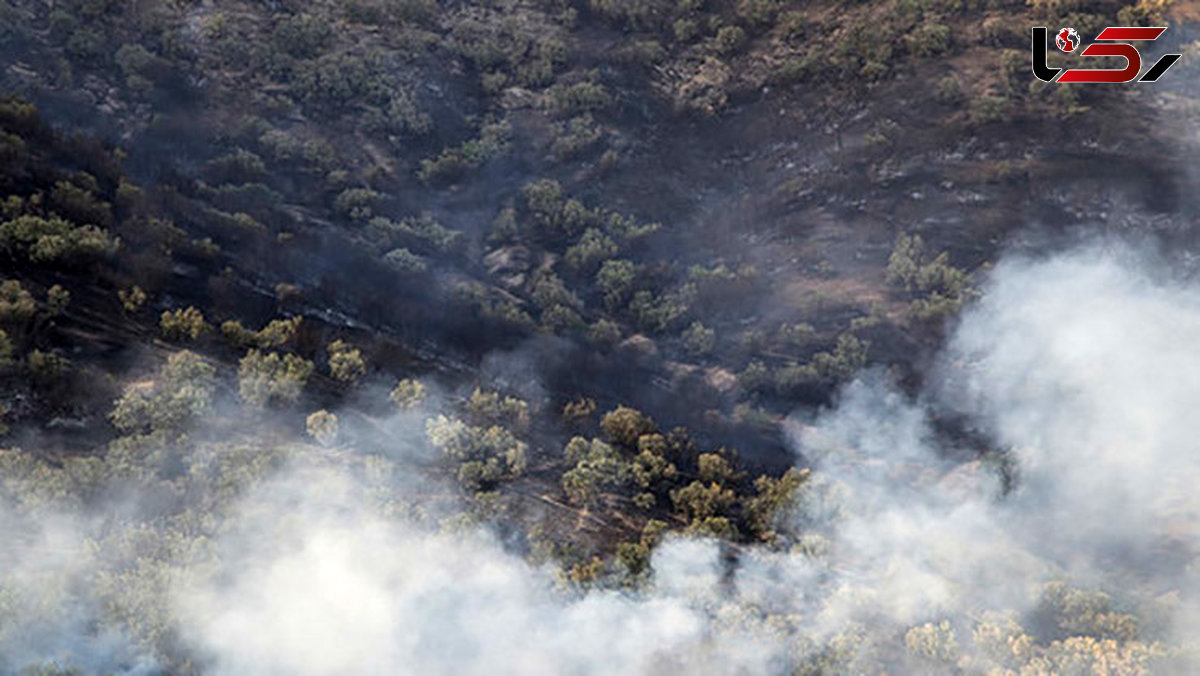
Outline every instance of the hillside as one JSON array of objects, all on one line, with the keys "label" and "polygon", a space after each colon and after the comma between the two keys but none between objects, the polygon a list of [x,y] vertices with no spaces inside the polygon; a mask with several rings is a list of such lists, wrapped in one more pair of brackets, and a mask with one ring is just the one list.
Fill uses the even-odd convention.
[{"label": "hillside", "polygon": [[[226,651],[212,626],[198,639],[178,613],[178,579],[208,590],[208,618],[222,602],[220,563],[255,557],[229,542],[266,537],[276,513],[282,541],[310,542],[303,518],[351,535],[346,551],[371,552],[357,537],[378,527],[393,578],[415,571],[397,551],[427,549],[508,570],[504,588],[538,587],[553,569],[559,595],[587,606],[612,591],[653,605],[673,557],[711,557],[722,581],[708,590],[749,615],[744,626],[701,602],[702,646],[603,668],[560,655],[539,667],[508,661],[503,673],[793,673],[1102,674],[1189,673],[1194,648],[1174,613],[1190,613],[1191,507],[1171,506],[1152,545],[1166,572],[1136,562],[1129,541],[1085,540],[1088,566],[1069,564],[1071,536],[1035,537],[1027,527],[1078,485],[1039,475],[1066,448],[1056,407],[1109,388],[1078,374],[1118,369],[1132,344],[1175,344],[1157,333],[1105,341],[1133,324],[1096,327],[1073,311],[1098,303],[1115,319],[1170,306],[1188,336],[1197,246],[1195,3],[1058,0],[916,0],[785,2],[774,0],[223,1],[11,0],[0,6],[0,399],[0,526],[19,540],[0,590],[0,673],[299,673],[300,667]],[[852,620],[747,596],[748,572],[768,568],[774,584],[819,564],[836,589],[909,574],[848,535],[912,517],[913,504],[985,516],[929,529],[992,528],[1013,538],[1012,575],[962,554],[981,578],[1024,582],[1023,601],[950,604],[944,614],[869,608]],[[1088,37],[1107,25],[1170,25],[1142,54],[1184,53],[1162,82],[1133,86],[1042,85],[1029,74],[1029,27],[1071,25]],[[13,590],[36,578],[52,513],[67,515],[69,551],[87,550],[86,563],[49,580],[45,599]],[[311,673],[468,671],[437,659],[313,662]],[[728,660],[739,631],[785,645],[762,664]],[[1112,346],[1085,369],[1056,347]],[[1121,417],[1082,406],[1098,430]],[[818,518],[814,504],[860,496]],[[1049,418],[1031,431],[1010,410]],[[1172,384],[1186,370],[1145,368]],[[881,551],[913,546],[888,532]],[[62,604],[81,606],[63,628]]]}]

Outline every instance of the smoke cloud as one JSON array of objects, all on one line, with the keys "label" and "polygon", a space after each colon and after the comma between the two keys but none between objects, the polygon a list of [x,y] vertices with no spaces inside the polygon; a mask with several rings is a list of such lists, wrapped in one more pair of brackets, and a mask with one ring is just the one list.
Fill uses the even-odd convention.
[{"label": "smoke cloud", "polygon": [[[708,539],[668,539],[655,550],[646,588],[572,590],[480,528],[410,518],[421,492],[406,481],[398,503],[379,500],[371,483],[347,468],[342,452],[309,450],[294,457],[223,510],[210,543],[163,584],[165,614],[198,673],[215,674],[740,674],[889,672],[902,674],[1003,672],[1034,649],[1014,638],[1023,629],[1044,647],[1074,630],[1046,614],[1048,582],[1108,592],[1113,604],[1096,606],[1086,618],[1123,644],[1111,665],[1139,665],[1129,672],[1069,671],[1071,657],[1045,652],[1043,673],[1144,673],[1156,642],[1185,642],[1197,626],[1196,581],[1191,569],[1199,514],[1194,489],[1200,474],[1193,416],[1200,400],[1200,286],[1163,271],[1154,257],[1107,244],[1042,258],[1010,256],[991,272],[981,300],[960,317],[926,389],[915,397],[903,393],[881,372],[867,372],[842,392],[836,407],[787,424],[796,453],[814,464],[780,546],[730,547]],[[96,602],[84,584],[105,561],[85,557],[67,562],[53,552],[83,549],[90,535],[74,516],[64,529],[47,520],[5,553],[5,589],[29,577],[32,563],[83,606]],[[0,634],[0,649],[13,665],[69,655],[73,664],[88,665],[116,639],[74,629],[99,611],[85,611],[60,627],[61,641],[48,643],[9,623]],[[979,434],[957,439],[938,430],[935,419],[952,414],[976,427]],[[110,671],[153,673],[152,658],[127,656],[100,666]],[[1118,621],[1125,609],[1150,619],[1128,631]],[[140,645],[136,638],[119,637],[126,651]],[[15,528],[7,515],[0,522],[7,536]],[[989,438],[992,452],[974,446]]]}]

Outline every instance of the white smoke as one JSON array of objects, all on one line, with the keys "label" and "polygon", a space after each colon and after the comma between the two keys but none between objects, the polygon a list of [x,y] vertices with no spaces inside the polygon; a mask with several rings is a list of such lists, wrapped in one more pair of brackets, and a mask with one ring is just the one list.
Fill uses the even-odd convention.
[{"label": "white smoke", "polygon": [[[238,500],[217,530],[211,556],[171,580],[166,607],[176,632],[202,673],[224,674],[773,674],[829,658],[825,673],[930,673],[902,651],[906,627],[945,620],[958,629],[963,653],[971,653],[970,625],[998,610],[1018,619],[1034,611],[1042,584],[1059,579],[1106,590],[1132,602],[1171,596],[1175,632],[1184,638],[1198,625],[1191,564],[1200,513],[1194,491],[1200,470],[1193,411],[1200,407],[1200,286],[1156,271],[1154,259],[1115,248],[1091,247],[1048,258],[1010,258],[994,268],[981,301],[965,313],[950,339],[929,388],[915,399],[900,392],[880,373],[868,373],[843,390],[837,407],[788,426],[798,451],[816,466],[800,497],[788,548],[742,547],[732,554],[715,541],[670,538],[654,551],[651,584],[639,591],[572,591],[477,527],[442,529],[392,516],[335,453],[298,459]],[[939,434],[932,420],[948,411],[974,424],[1014,459],[1018,480],[1008,493],[995,461],[971,460],[983,450]],[[10,569],[52,554],[44,545],[12,550]],[[399,485],[416,502],[427,487],[408,478]],[[13,632],[2,646],[13,655]],[[979,662],[960,664],[985,674]]]},{"label": "white smoke", "polygon": [[[179,593],[177,611],[215,674],[631,674],[656,672],[669,661],[702,645],[707,627],[703,617],[688,606],[688,596],[713,589],[713,545],[696,543],[686,560],[665,563],[684,569],[667,582],[660,597],[637,599],[612,591],[571,598],[555,588],[551,574],[531,567],[481,531],[432,532],[381,518],[366,507],[358,486],[343,473],[327,468],[292,472],[264,486],[246,501],[220,551],[221,567]],[[294,504],[297,495],[305,496],[286,515],[279,512],[281,502]]]}]

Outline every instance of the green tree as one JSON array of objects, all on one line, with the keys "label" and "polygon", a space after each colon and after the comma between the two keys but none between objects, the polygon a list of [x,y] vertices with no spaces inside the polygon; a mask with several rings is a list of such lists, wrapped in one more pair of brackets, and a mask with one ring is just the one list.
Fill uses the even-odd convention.
[{"label": "green tree", "polygon": [[118,290],[118,297],[122,305],[123,310],[128,314],[134,314],[144,305],[147,300],[147,294],[140,287],[136,285],[128,289],[122,289]]},{"label": "green tree", "polygon": [[654,423],[651,419],[635,409],[619,405],[617,408],[605,414],[602,418],[600,423],[606,439],[612,443],[630,449],[637,448],[639,436],[655,432],[656,428]]},{"label": "green tree", "polygon": [[70,292],[60,285],[56,285],[51,286],[47,293],[47,306],[48,310],[52,316],[57,316],[63,314],[70,303],[71,296]]},{"label": "green tree", "polygon": [[419,380],[413,379],[401,379],[389,394],[389,398],[399,409],[403,410],[412,409],[421,403],[427,395],[426,387]]},{"label": "green tree", "polygon": [[257,349],[252,349],[240,360],[238,377],[240,397],[251,407],[262,408],[272,401],[289,402],[297,401],[313,370],[313,363],[293,354],[282,355],[276,352],[265,353]]},{"label": "green tree", "polygon": [[619,249],[616,243],[599,229],[595,228],[589,228],[583,234],[577,243],[567,249],[564,256],[565,263],[574,269],[584,271],[593,269],[596,264],[616,255]]},{"label": "green tree", "polygon": [[4,368],[11,365],[14,351],[13,345],[7,333],[2,329],[0,329],[0,368]]},{"label": "green tree", "polygon": [[460,419],[440,415],[426,421],[426,434],[432,444],[447,457],[459,463],[457,475],[460,482],[469,488],[476,490],[507,477],[518,477],[526,466],[526,444],[507,429],[498,425],[479,427],[467,424]]},{"label": "green tree", "polygon": [[339,421],[337,416],[325,410],[319,410],[309,415],[306,420],[306,430],[308,435],[318,441],[321,445],[328,446],[333,444],[339,434]]},{"label": "green tree", "polygon": [[562,475],[561,482],[564,492],[573,503],[584,505],[593,504],[602,492],[621,490],[629,486],[633,478],[631,467],[614,447],[598,439],[587,440],[582,437],[573,437],[564,449],[564,453],[568,462],[573,466]]},{"label": "green tree", "polygon": [[702,322],[696,320],[682,334],[683,348],[691,355],[697,357],[706,356],[712,352],[716,343],[716,336],[714,330],[706,327]]},{"label": "green tree", "polygon": [[109,418],[116,427],[125,433],[139,433],[161,431],[181,433],[190,423],[209,412],[215,385],[215,370],[208,362],[189,350],[173,353],[151,381],[130,385],[116,402]]},{"label": "green tree", "polygon": [[197,340],[209,328],[202,312],[193,306],[183,309],[163,312],[160,319],[160,329],[164,338],[173,341]]},{"label": "green tree", "polygon": [[502,396],[498,393],[485,391],[477,387],[467,401],[466,408],[473,422],[482,425],[501,425],[514,429],[523,429],[529,426],[530,418],[527,403],[521,399],[509,396]]},{"label": "green tree", "polygon": [[366,373],[366,365],[360,350],[341,340],[335,340],[328,345],[330,375],[335,379],[344,382],[354,382]]},{"label": "green tree", "polygon": [[633,262],[621,259],[604,260],[595,276],[595,282],[598,289],[603,293],[606,306],[612,311],[624,304],[631,293],[636,276],[636,267]]},{"label": "green tree", "polygon": [[791,468],[780,477],[760,476],[754,482],[757,495],[745,501],[746,519],[755,533],[762,539],[771,539],[783,515],[795,504],[797,494],[809,475],[809,471]]},{"label": "green tree", "polygon": [[18,280],[4,280],[0,285],[0,322],[12,326],[19,326],[29,321],[34,315],[36,311],[36,303],[30,293],[23,288]]},{"label": "green tree", "polygon": [[700,481],[694,481],[686,486],[671,491],[670,496],[677,510],[684,515],[691,521],[702,521],[708,517],[720,516],[732,507],[736,502],[736,495],[732,489],[724,488],[715,482],[706,484]]}]

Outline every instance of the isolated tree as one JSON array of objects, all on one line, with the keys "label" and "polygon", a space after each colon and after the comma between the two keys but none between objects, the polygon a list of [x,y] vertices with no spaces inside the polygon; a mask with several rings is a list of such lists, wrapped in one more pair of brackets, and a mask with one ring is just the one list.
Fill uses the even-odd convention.
[{"label": "isolated tree", "polygon": [[319,410],[309,415],[306,420],[306,430],[309,435],[324,446],[330,446],[336,439],[339,432],[339,421],[337,416],[325,410]]},{"label": "isolated tree", "polygon": [[262,348],[279,348],[289,344],[294,340],[302,321],[302,317],[297,316],[285,319],[276,319],[271,321],[262,329],[255,334],[257,345]]},{"label": "isolated tree", "polygon": [[160,319],[160,329],[164,338],[173,341],[193,341],[209,329],[202,312],[193,306],[183,309],[163,312]]},{"label": "isolated tree", "polygon": [[257,344],[257,337],[255,333],[243,325],[240,321],[232,320],[227,320],[221,324],[220,331],[223,337],[235,348],[246,348]]},{"label": "isolated tree", "polygon": [[568,402],[563,406],[562,415],[563,419],[569,422],[577,423],[589,419],[594,413],[597,407],[596,403],[593,399],[582,396],[574,400]]},{"label": "isolated tree", "polygon": [[239,361],[239,394],[248,405],[255,408],[262,408],[272,401],[295,402],[299,397],[313,370],[313,363],[293,354],[282,355],[276,352],[265,353],[257,349],[252,349]]},{"label": "isolated tree", "polygon": [[414,379],[401,379],[389,394],[389,398],[399,409],[404,410],[413,408],[421,403],[427,395],[426,387],[418,380]]},{"label": "isolated tree", "polygon": [[366,373],[366,365],[360,350],[341,340],[335,340],[328,345],[330,375],[335,379],[347,383],[354,382]]}]

